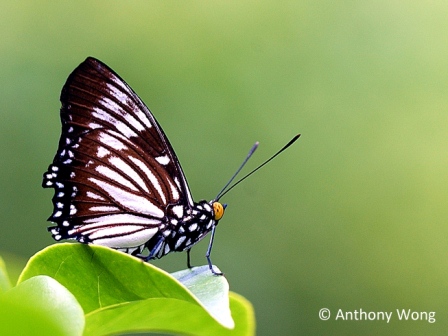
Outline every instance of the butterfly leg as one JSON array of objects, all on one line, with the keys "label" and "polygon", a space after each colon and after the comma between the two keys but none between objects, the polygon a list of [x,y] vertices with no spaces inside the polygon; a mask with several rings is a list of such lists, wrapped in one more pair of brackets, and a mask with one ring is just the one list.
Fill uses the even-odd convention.
[{"label": "butterfly leg", "polygon": [[156,244],[150,252],[150,253],[147,258],[149,258],[146,260],[150,260],[155,258],[154,257],[158,252],[162,246],[163,242],[165,241],[165,237],[162,237]]},{"label": "butterfly leg", "polygon": [[193,266],[191,265],[191,261],[190,254],[191,249],[189,249],[185,252],[187,252],[187,266],[190,270]]},{"label": "butterfly leg", "polygon": [[162,246],[163,243],[165,239],[164,237],[161,237],[157,242],[154,247],[150,250],[150,252],[148,256],[145,256],[141,254],[135,254],[135,256],[136,256],[147,262],[150,260],[155,259],[155,257],[154,257],[158,252]]},{"label": "butterfly leg", "polygon": [[210,269],[213,274],[217,276],[221,276],[225,274],[223,273],[214,271],[210,256],[214,239],[215,232],[216,226],[213,226],[211,234],[211,236],[208,248],[206,254],[206,258]]}]

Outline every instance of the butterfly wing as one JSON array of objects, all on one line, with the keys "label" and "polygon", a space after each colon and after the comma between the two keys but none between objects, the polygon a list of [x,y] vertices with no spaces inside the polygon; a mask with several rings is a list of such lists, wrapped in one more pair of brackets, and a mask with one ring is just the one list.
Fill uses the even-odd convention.
[{"label": "butterfly wing", "polygon": [[43,178],[43,187],[56,189],[53,199],[54,210],[48,221],[56,222],[57,226],[49,228],[56,240],[65,239],[76,239],[81,242],[90,242],[116,248],[130,248],[142,245],[167,225],[167,208],[172,209],[180,217],[184,209],[193,207],[193,201],[181,166],[168,140],[160,126],[149,110],[129,86],[112,70],[100,61],[89,57],[72,72],[62,90],[61,97],[62,106],[60,111],[62,130],[58,149],[53,162],[49,167]]}]

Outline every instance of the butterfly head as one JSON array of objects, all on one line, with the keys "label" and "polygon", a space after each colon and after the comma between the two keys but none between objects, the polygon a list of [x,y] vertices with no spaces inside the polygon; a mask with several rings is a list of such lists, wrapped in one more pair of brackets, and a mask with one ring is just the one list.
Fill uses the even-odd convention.
[{"label": "butterfly head", "polygon": [[222,204],[219,202],[216,201],[212,203],[214,214],[214,218],[217,222],[218,221],[223,217],[225,209],[227,205],[228,204]]}]

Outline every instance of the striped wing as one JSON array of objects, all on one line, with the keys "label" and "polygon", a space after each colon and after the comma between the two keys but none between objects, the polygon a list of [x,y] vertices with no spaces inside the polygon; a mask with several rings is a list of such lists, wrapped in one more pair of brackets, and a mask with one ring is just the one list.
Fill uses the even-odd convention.
[{"label": "striped wing", "polygon": [[56,189],[53,199],[54,210],[48,221],[56,222],[57,226],[49,228],[56,240],[65,239],[76,239],[81,242],[100,244],[115,248],[130,248],[142,245],[167,225],[167,209],[171,209],[178,214],[193,206],[191,195],[181,167],[175,154],[162,129],[149,110],[135,93],[115,72],[99,61],[93,58],[88,58],[70,74],[61,94],[61,114],[62,131],[57,152],[53,162],[49,167],[43,178],[43,187]]}]

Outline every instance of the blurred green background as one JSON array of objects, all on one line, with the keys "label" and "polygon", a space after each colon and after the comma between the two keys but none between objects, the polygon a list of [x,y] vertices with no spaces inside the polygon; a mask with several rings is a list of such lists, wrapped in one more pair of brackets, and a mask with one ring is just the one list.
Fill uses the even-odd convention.
[{"label": "blurred green background", "polygon": [[[53,192],[41,188],[41,177],[55,154],[60,132],[58,95],[69,73],[90,54],[102,60],[122,76],[144,100],[164,128],[181,161],[196,200],[213,198],[243,159],[252,144],[258,140],[262,144],[246,169],[250,169],[272,154],[298,132],[304,134],[297,144],[222,199],[230,205],[217,231],[212,259],[226,274],[232,289],[248,298],[255,306],[258,335],[446,334],[448,323],[448,224],[448,3],[444,1],[304,1],[64,1],[2,1],[0,31],[0,188],[1,216],[0,253],[8,257],[10,269],[28,258],[54,241],[46,230]],[[399,321],[395,314],[391,322],[334,320],[337,310],[394,311],[398,308],[436,312],[436,322]],[[170,271],[184,269],[186,254],[172,254],[154,264]],[[193,263],[205,264],[206,241],[193,248]],[[326,306],[333,314],[329,321],[320,321],[318,311]]]}]

